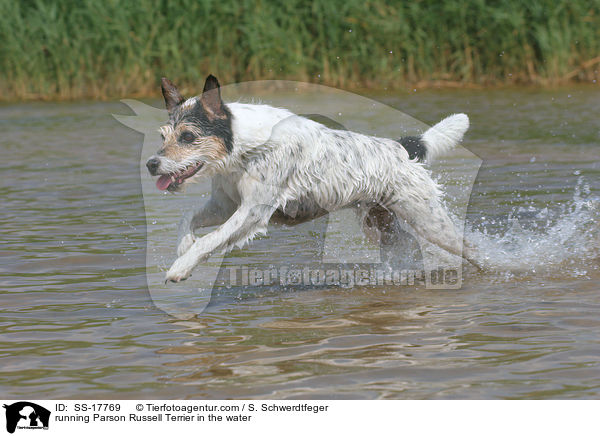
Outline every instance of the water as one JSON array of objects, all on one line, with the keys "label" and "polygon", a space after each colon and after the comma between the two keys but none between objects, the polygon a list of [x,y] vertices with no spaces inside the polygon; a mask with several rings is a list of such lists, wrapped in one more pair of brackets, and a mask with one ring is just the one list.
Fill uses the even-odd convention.
[{"label": "water", "polygon": [[[146,223],[139,169],[143,136],[113,120],[111,113],[132,114],[123,104],[90,102],[13,104],[0,106],[2,161],[0,292],[1,397],[18,398],[477,398],[597,398],[600,394],[600,313],[597,198],[600,187],[600,123],[600,92],[592,87],[549,90],[423,91],[407,94],[377,93],[374,97],[430,124],[449,113],[463,111],[470,115],[472,126],[463,145],[483,159],[467,215],[467,233],[494,266],[493,272],[479,273],[466,266],[461,290],[427,290],[422,285],[395,287],[223,288],[203,313],[186,321],[169,317],[152,303],[146,281]],[[265,246],[296,247],[308,253],[313,247],[321,221],[297,228],[277,229],[248,248],[232,252],[225,262],[243,264],[249,249],[256,257]]]}]

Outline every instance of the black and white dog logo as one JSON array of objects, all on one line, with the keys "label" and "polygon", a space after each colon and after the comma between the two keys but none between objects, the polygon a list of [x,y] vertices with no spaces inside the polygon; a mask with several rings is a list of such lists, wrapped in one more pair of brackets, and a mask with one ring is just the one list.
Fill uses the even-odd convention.
[{"label": "black and white dog logo", "polygon": [[7,405],[2,405],[6,410],[6,428],[9,433],[14,433],[16,428],[23,429],[48,429],[49,421],[51,412],[45,408],[31,402],[22,401]]}]

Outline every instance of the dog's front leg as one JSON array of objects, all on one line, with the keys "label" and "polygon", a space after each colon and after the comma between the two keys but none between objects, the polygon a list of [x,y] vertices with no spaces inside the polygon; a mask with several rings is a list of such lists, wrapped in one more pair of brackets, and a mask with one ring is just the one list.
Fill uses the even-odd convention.
[{"label": "dog's front leg", "polygon": [[178,230],[177,249],[177,255],[181,256],[186,253],[197,239],[194,232],[197,228],[222,224],[237,210],[237,205],[227,194],[224,187],[228,182],[217,176],[212,179],[211,188],[211,195],[207,203],[200,209],[186,213],[181,219]]},{"label": "dog's front leg", "polygon": [[177,256],[183,255],[192,246],[196,239],[194,231],[191,226],[192,221],[197,212],[198,211],[188,211],[183,215],[181,219],[178,227],[177,246]]},{"label": "dog's front leg", "polygon": [[216,199],[214,194],[203,207],[197,210],[189,211],[183,215],[180,221],[178,229],[177,248],[177,256],[181,256],[187,252],[197,239],[194,233],[197,228],[222,224],[235,212],[235,206],[231,201],[221,197]]},{"label": "dog's front leg", "polygon": [[271,216],[275,210],[274,206],[260,205],[251,206],[242,204],[238,210],[221,226],[214,231],[196,240],[185,254],[181,256],[173,263],[166,276],[166,281],[178,282],[186,279],[197,264],[204,261],[215,251],[229,249],[236,245],[240,245],[253,238],[256,234],[265,232]]}]

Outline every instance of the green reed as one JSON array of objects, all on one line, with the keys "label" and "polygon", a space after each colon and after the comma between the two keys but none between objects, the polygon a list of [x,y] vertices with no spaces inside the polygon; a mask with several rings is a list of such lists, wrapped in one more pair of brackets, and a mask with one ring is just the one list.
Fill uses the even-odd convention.
[{"label": "green reed", "polygon": [[519,83],[550,84],[573,80],[589,82],[595,80],[600,66],[600,0],[532,0],[528,2],[470,0],[386,2],[382,0],[291,0],[284,2],[265,0],[183,0],[176,3],[162,0],[62,0],[0,0],[0,99],[61,98],[139,96],[156,94],[159,76],[165,75],[184,87],[197,91],[204,76],[210,72],[217,75],[223,83],[260,79],[287,79],[307,81],[349,88],[423,86],[429,84],[456,86]]}]

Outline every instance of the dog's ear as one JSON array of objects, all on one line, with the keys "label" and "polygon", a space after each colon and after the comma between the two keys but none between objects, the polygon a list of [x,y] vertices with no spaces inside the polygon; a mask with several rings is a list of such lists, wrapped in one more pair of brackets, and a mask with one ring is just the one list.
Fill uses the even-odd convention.
[{"label": "dog's ear", "polygon": [[161,78],[161,83],[162,93],[164,98],[167,111],[171,114],[174,108],[183,102],[185,99],[180,93],[174,84],[170,80],[165,77]]},{"label": "dog's ear", "polygon": [[215,76],[209,75],[206,80],[200,101],[207,113],[209,119],[224,118],[227,116],[224,109],[224,104],[221,99],[220,88],[219,82]]}]

